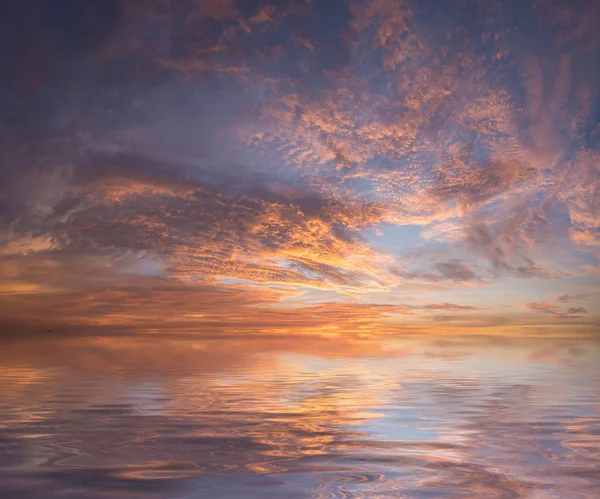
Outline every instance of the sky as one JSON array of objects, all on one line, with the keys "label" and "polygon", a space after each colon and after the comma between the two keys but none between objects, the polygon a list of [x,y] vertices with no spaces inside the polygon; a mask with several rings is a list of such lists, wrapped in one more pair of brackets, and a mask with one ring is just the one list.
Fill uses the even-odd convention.
[{"label": "sky", "polygon": [[473,334],[598,336],[600,328],[600,3],[582,0],[280,1],[228,0],[35,0],[3,3],[0,9],[0,190],[0,327],[3,336],[106,333],[196,335],[216,338],[267,336],[347,341],[403,335]]}]

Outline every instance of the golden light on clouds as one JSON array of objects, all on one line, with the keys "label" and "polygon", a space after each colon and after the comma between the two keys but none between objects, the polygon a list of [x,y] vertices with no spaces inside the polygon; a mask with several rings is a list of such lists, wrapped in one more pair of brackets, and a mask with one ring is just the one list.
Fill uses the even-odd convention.
[{"label": "golden light on clouds", "polygon": [[[83,36],[79,43],[93,64],[85,66],[67,31],[51,39],[42,69],[39,54],[24,49],[11,63],[18,73],[4,97],[14,122],[6,126],[1,194],[0,318],[8,328],[59,329],[76,325],[116,326],[130,330],[199,331],[326,334],[427,334],[464,331],[506,334],[562,330],[597,335],[600,189],[597,98],[598,8],[591,2],[580,9],[558,0],[539,5],[478,2],[474,11],[395,0],[353,1],[335,6],[319,2],[280,2],[255,6],[239,1],[117,3],[102,13],[106,26]],[[32,9],[27,30],[38,32],[45,10]],[[559,302],[561,294],[575,297],[569,305]]]}]

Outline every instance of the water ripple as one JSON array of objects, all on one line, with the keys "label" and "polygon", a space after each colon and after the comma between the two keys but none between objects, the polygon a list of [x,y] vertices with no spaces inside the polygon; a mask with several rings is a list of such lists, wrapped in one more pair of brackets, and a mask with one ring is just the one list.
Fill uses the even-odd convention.
[{"label": "water ripple", "polygon": [[593,499],[600,488],[600,386],[595,354],[576,363],[539,363],[526,354],[527,344],[512,370],[491,367],[484,359],[497,348],[477,345],[470,356],[439,358],[427,365],[417,351],[409,358],[324,359],[318,356],[290,357],[271,351],[271,362],[245,363],[241,368],[229,365],[209,372],[189,366],[172,366],[165,371],[111,366],[88,369],[60,358],[51,366],[46,359],[26,364],[6,361],[0,369],[0,498],[76,497],[207,498],[474,498]]}]

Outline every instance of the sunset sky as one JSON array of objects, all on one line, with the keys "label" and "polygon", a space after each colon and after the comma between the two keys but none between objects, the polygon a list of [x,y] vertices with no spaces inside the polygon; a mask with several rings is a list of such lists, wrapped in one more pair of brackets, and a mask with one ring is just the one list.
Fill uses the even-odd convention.
[{"label": "sunset sky", "polygon": [[5,336],[115,331],[134,334],[249,335],[320,336],[315,341],[414,334],[599,335],[600,327],[600,3],[588,0],[438,1],[244,0],[103,0],[83,2],[5,2],[0,10],[0,153],[0,329]]}]

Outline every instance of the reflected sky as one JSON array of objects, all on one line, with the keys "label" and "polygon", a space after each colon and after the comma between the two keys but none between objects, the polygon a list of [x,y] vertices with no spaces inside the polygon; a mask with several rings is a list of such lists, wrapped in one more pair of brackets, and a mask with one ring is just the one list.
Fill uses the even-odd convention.
[{"label": "reflected sky", "polygon": [[565,339],[509,339],[468,336],[431,339],[403,338],[380,344],[323,340],[307,348],[306,343],[261,338],[224,341],[179,339],[94,337],[5,344],[1,355],[0,414],[0,497],[173,498],[306,498],[446,497],[451,498],[594,498],[600,485],[600,390],[599,345],[597,341]]}]

